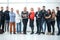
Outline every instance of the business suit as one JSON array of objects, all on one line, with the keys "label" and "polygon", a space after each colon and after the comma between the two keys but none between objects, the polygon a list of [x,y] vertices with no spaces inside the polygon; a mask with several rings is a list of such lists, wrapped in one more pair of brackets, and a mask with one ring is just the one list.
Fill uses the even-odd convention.
[{"label": "business suit", "polygon": [[58,35],[60,35],[60,10],[58,10],[57,13],[57,23],[58,31]]},{"label": "business suit", "polygon": [[40,11],[37,11],[35,15],[36,19],[37,31],[36,33],[40,33],[41,31],[41,26],[42,28],[41,21],[41,16]]},{"label": "business suit", "polygon": [[[7,30],[9,33],[9,19],[10,21],[9,11],[7,10],[4,12],[5,16],[5,29],[4,27],[6,33]],[[6,28],[7,28],[7,29],[6,30]]]},{"label": "business suit", "polygon": [[2,9],[0,12],[0,28],[2,24],[2,30],[4,33],[4,27],[5,19],[5,15],[3,11]]},{"label": "business suit", "polygon": [[[41,15],[41,21],[42,29],[42,33],[45,34],[46,29],[46,25],[45,14],[47,13],[46,10],[42,10],[40,11]],[[43,27],[44,27],[44,28],[43,29]]]}]

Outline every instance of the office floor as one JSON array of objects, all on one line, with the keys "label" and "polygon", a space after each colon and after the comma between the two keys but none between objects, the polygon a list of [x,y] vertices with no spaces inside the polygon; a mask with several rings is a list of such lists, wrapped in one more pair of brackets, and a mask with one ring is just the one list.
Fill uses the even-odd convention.
[{"label": "office floor", "polygon": [[35,34],[31,35],[30,32],[25,35],[26,34],[10,34],[7,32],[3,34],[0,34],[0,40],[60,40],[60,36],[54,35],[47,35],[45,34],[46,35],[40,34],[42,35]]}]

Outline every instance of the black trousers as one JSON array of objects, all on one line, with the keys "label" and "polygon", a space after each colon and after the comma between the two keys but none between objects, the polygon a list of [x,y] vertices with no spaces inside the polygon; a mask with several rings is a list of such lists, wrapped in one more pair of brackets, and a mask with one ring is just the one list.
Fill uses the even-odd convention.
[{"label": "black trousers", "polygon": [[27,25],[28,19],[24,19],[22,20],[23,22],[23,33],[26,34]]},{"label": "black trousers", "polygon": [[35,33],[38,33],[38,28],[39,22],[38,24],[38,19],[36,20],[37,32]]},{"label": "black trousers", "polygon": [[51,22],[47,22],[46,20],[47,26],[48,33],[49,32],[51,32]]},{"label": "black trousers", "polygon": [[1,20],[0,23],[0,28],[2,25],[2,30],[4,33],[4,28],[5,20]]},{"label": "black trousers", "polygon": [[30,18],[30,26],[33,34],[34,30],[34,20],[31,20]]},{"label": "black trousers", "polygon": [[57,25],[59,35],[60,33],[60,20],[57,20]]},{"label": "black trousers", "polygon": [[42,27],[42,22],[40,18],[38,18],[38,33],[41,33]]},{"label": "black trousers", "polygon": [[55,29],[54,25],[55,27],[55,21],[51,21],[51,24],[53,32],[54,34]]}]

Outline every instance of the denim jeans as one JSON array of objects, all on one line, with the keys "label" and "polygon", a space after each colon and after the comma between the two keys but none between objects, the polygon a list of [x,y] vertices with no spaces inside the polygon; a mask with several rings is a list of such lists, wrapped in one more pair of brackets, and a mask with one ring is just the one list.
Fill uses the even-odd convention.
[{"label": "denim jeans", "polygon": [[8,31],[9,31],[9,21],[7,19],[5,22],[5,28],[4,26],[5,32]]},{"label": "denim jeans", "polygon": [[43,27],[43,32],[47,31],[46,30],[46,22],[44,20]]},{"label": "denim jeans", "polygon": [[60,21],[57,21],[58,33],[60,33]]},{"label": "denim jeans", "polygon": [[42,32],[45,32],[46,30],[46,21],[42,21]]},{"label": "denim jeans", "polygon": [[17,32],[20,32],[21,34],[21,22],[19,23],[17,23]]}]

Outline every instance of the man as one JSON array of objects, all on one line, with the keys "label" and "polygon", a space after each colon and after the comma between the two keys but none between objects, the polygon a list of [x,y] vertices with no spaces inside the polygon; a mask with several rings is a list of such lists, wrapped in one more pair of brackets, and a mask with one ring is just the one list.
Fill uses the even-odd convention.
[{"label": "man", "polygon": [[14,12],[13,13],[13,8],[11,8],[11,12],[9,13],[10,19],[10,34],[12,34],[12,26],[13,28],[13,33],[16,34],[15,31],[16,33],[15,26],[15,18],[16,16]]},{"label": "man", "polygon": [[60,12],[59,7],[56,7],[57,13],[57,21],[58,33],[57,35],[60,35]]},{"label": "man", "polygon": [[24,9],[21,13],[23,24],[23,34],[26,34],[27,25],[28,21],[28,12],[26,7],[24,7]]},{"label": "man", "polygon": [[39,14],[40,14],[40,7],[38,7],[38,10],[35,15],[36,19],[37,30],[36,34],[39,34],[40,30],[39,32],[41,26],[40,25],[41,18]]},{"label": "man", "polygon": [[2,25],[2,30],[4,33],[4,27],[5,19],[5,15],[3,11],[3,7],[1,7],[0,16],[0,28]]},{"label": "man", "polygon": [[46,27],[45,16],[44,16],[46,13],[45,6],[43,6],[42,10],[40,12],[42,15],[41,21],[42,27],[42,33],[45,34]]},{"label": "man", "polygon": [[[8,31],[9,33],[9,18],[10,20],[9,13],[9,7],[7,5],[5,12],[4,11],[5,15],[5,32]],[[7,29],[6,30],[6,28],[7,28]]]}]

